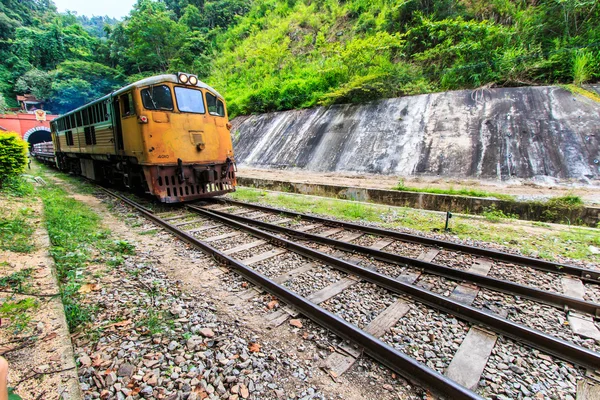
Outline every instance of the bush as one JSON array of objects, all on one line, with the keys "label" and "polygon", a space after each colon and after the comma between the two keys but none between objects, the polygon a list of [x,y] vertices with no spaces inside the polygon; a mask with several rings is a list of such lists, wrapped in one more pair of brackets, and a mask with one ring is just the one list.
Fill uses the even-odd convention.
[{"label": "bush", "polygon": [[28,145],[16,132],[0,132],[0,188],[6,179],[23,172],[27,163],[27,153]]}]

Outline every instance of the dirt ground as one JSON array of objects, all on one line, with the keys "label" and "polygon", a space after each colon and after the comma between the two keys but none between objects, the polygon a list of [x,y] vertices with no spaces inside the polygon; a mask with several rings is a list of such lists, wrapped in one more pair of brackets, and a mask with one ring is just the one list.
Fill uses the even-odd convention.
[{"label": "dirt ground", "polygon": [[332,184],[343,186],[364,187],[383,189],[393,189],[402,178],[405,186],[420,188],[456,189],[467,188],[512,195],[519,199],[526,200],[541,198],[546,198],[571,194],[580,196],[585,202],[600,204],[600,185],[584,186],[575,182],[539,182],[514,179],[506,182],[486,180],[460,179],[437,177],[419,177],[411,176],[407,177],[367,174],[320,172],[293,170],[279,170],[239,167],[238,176],[250,178],[255,178],[305,183]]},{"label": "dirt ground", "polygon": [[[19,295],[7,290],[0,293],[0,304],[7,302],[16,302],[27,299],[34,299],[38,307],[27,312],[31,318],[24,329],[16,331],[13,323],[3,317],[0,329],[0,354],[6,358],[9,364],[9,387],[14,387],[16,392],[24,399],[79,399],[78,381],[70,338],[60,297],[51,296],[59,292],[56,280],[53,261],[48,252],[50,243],[45,229],[39,216],[43,215],[41,200],[28,202],[26,206],[32,208],[36,218],[31,222],[37,226],[32,238],[35,249],[32,253],[19,253],[8,251],[0,251],[0,276],[7,276],[30,267],[33,271],[24,291],[33,295]],[[2,198],[3,208],[22,207],[21,203],[12,203]]]}]

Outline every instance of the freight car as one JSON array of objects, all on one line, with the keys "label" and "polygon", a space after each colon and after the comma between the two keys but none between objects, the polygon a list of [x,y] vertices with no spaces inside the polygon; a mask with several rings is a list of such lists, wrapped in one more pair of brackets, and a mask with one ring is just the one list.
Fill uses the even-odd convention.
[{"label": "freight car", "polygon": [[225,101],[217,91],[199,80],[195,75],[180,73],[155,76],[138,81],[52,120],[51,129],[57,167],[62,170],[81,175],[93,180],[123,185],[128,188],[141,188],[158,198],[161,202],[172,203],[221,195],[235,190],[236,181],[235,174],[236,170]]},{"label": "freight car", "polygon": [[38,160],[47,165],[54,166],[56,163],[55,158],[54,147],[52,142],[41,142],[33,145],[30,154]]}]

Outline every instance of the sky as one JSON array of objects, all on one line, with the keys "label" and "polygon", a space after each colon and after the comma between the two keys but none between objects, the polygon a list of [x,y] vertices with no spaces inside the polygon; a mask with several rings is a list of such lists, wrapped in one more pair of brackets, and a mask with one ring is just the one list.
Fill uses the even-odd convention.
[{"label": "sky", "polygon": [[121,18],[129,14],[136,0],[53,0],[59,12],[74,11],[79,15],[85,15],[89,17],[94,15],[99,16],[103,16],[107,15],[114,18]]}]

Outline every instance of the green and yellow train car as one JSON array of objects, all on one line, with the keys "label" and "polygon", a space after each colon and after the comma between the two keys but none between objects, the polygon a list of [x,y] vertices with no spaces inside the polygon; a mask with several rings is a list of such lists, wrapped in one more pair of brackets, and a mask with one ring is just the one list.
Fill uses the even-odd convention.
[{"label": "green and yellow train car", "polygon": [[221,195],[236,190],[235,164],[225,101],[217,91],[200,81],[195,75],[179,74],[155,76],[141,80],[52,120],[52,137],[56,154],[56,163],[60,169],[82,175],[92,180],[122,183],[127,187],[144,189],[164,202],[171,203]]}]

